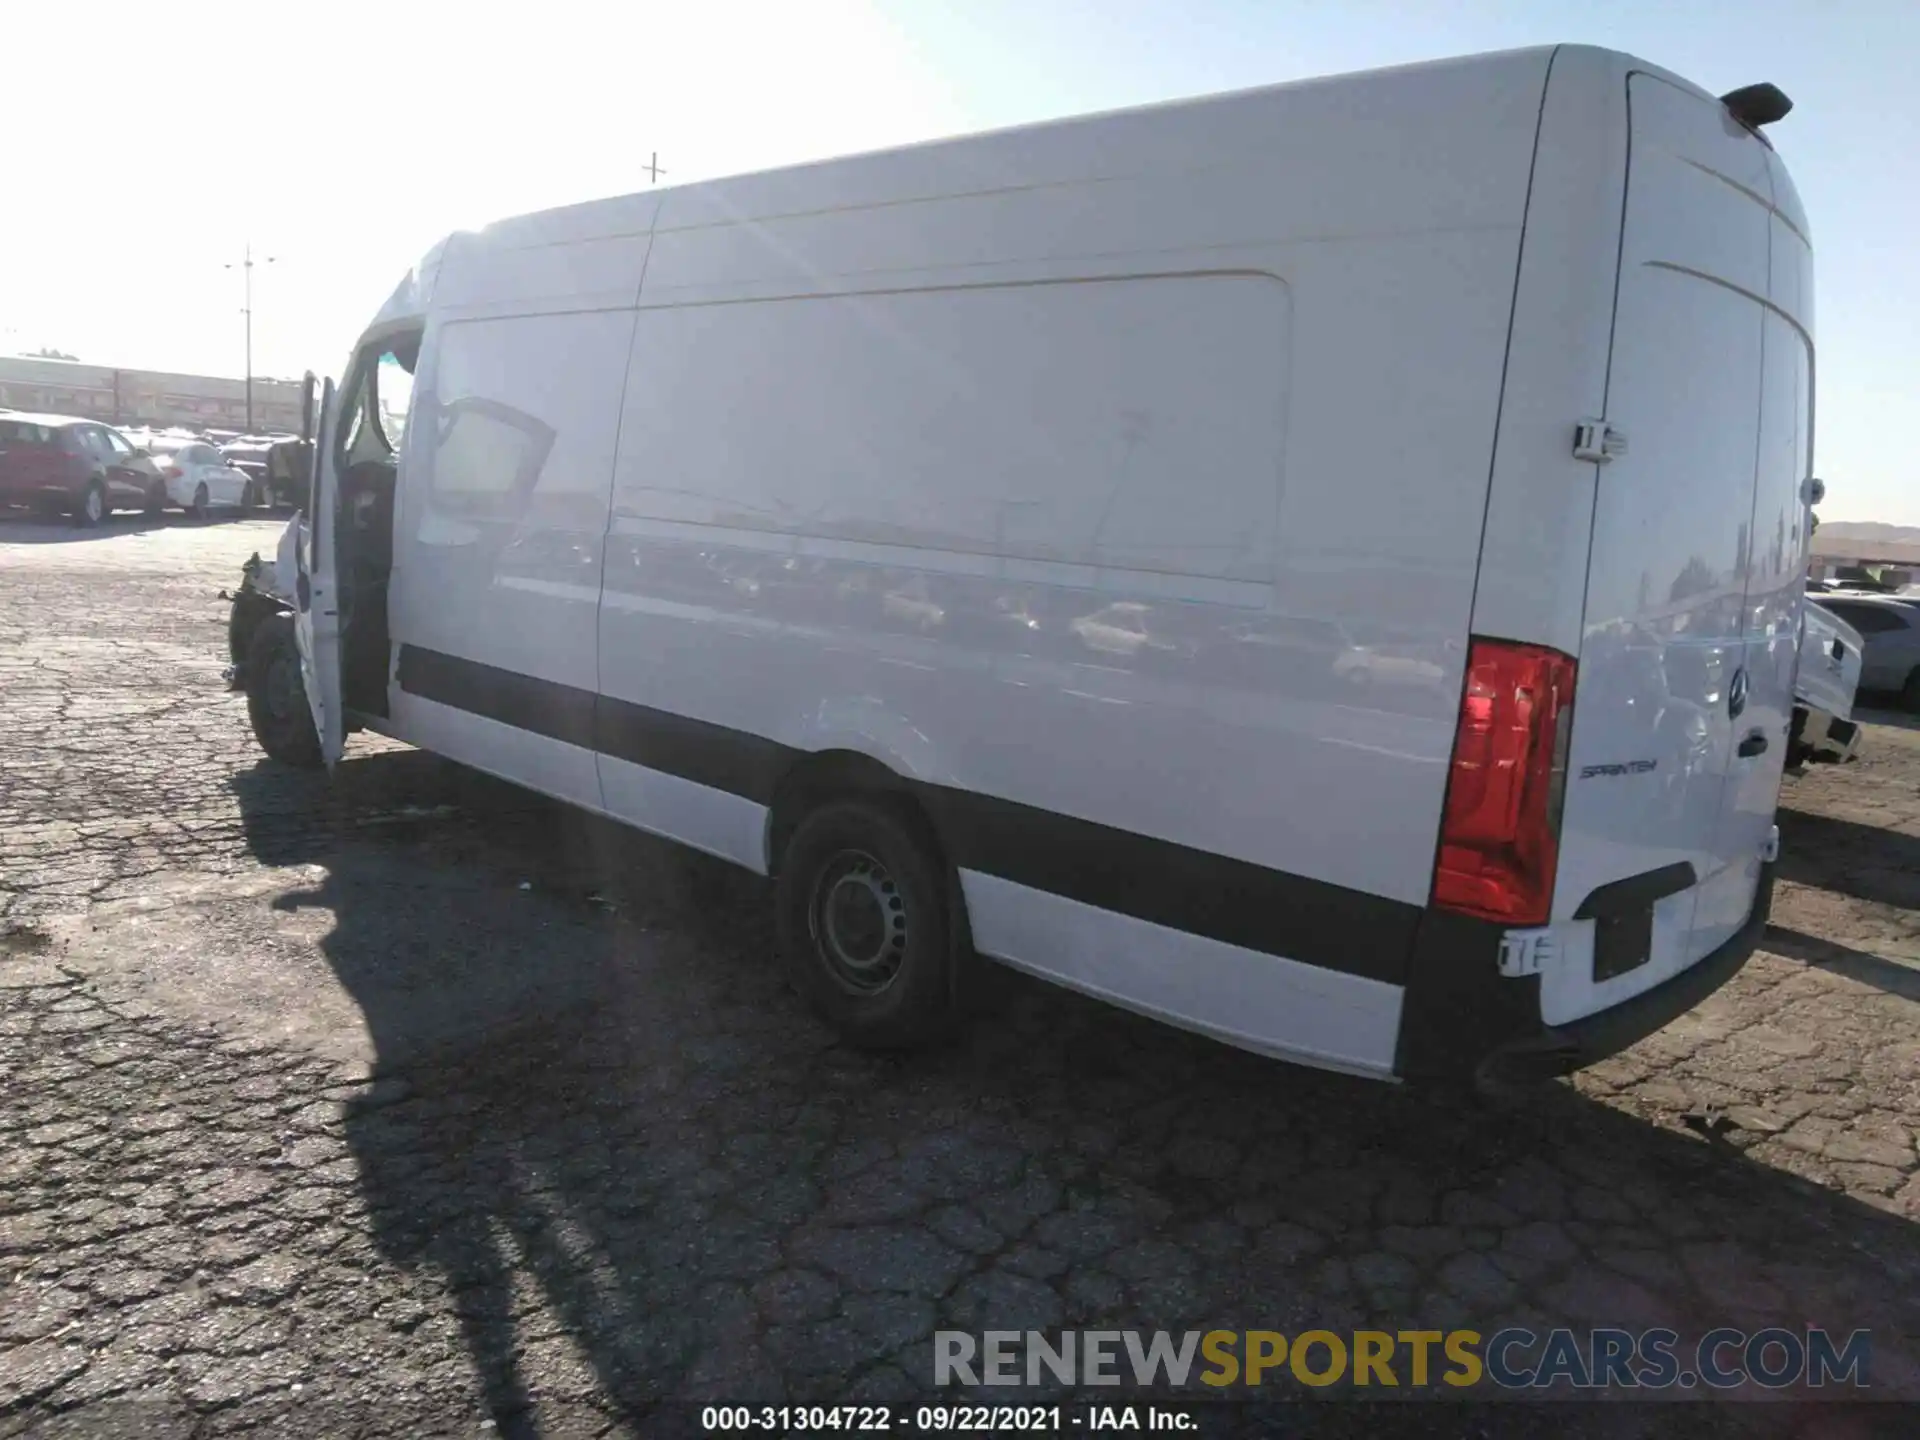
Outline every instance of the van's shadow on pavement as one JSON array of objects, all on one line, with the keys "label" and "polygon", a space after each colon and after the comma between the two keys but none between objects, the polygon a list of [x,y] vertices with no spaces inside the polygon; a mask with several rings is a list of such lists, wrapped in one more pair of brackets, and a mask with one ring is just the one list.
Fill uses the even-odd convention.
[{"label": "van's shadow on pavement", "polygon": [[[551,1434],[573,1404],[612,1404],[645,1435],[693,1425],[667,1401],[840,1403],[926,1398],[935,1328],[1424,1328],[1572,1325],[1874,1328],[1877,1382],[1916,1386],[1896,1337],[1920,1332],[1920,1228],[1552,1085],[1513,1107],[1487,1107],[1279,1065],[1020,979],[955,1047],[910,1059],[851,1054],[801,1010],[774,962],[763,883],[415,751],[347,760],[331,782],[264,763],[234,780],[252,852],[266,864],[321,863],[325,880],[280,902],[331,912],[325,955],[366,1016],[382,1073],[346,1118],[377,1245],[391,1262],[435,1272],[502,1432]],[[1538,1434],[1613,1433],[1619,1407],[1551,1407]],[[1376,1407],[1308,1406],[1312,1433],[1380,1434]],[[1783,1419],[1783,1406],[1690,1408],[1689,1434]]]},{"label": "van's shadow on pavement", "polygon": [[1772,953],[1820,967],[1891,994],[1920,1002],[1920,966],[1909,967],[1875,954],[1777,926],[1768,926],[1764,947]]},{"label": "van's shadow on pavement", "polygon": [[1780,878],[1851,896],[1910,910],[1920,910],[1920,838],[1882,827],[1782,807],[1777,816],[1781,834]]}]

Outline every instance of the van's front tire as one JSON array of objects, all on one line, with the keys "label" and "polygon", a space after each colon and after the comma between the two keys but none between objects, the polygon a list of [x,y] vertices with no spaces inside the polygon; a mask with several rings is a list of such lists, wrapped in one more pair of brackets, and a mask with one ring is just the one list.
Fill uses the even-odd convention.
[{"label": "van's front tire", "polygon": [[796,828],[781,860],[775,894],[780,945],[796,986],[811,1005],[849,1044],[868,1049],[902,1049],[928,1044],[949,1034],[960,1016],[958,975],[971,956],[958,888],[925,823],[908,807],[877,798],[832,802],[810,813]]},{"label": "van's front tire", "polygon": [[256,739],[267,756],[300,769],[319,769],[323,758],[303,684],[292,615],[280,613],[259,620],[248,644],[245,673],[248,716]]}]

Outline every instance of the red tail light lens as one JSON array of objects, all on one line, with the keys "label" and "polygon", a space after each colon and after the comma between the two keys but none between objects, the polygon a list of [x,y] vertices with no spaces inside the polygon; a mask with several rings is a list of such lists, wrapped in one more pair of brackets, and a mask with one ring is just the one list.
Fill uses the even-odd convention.
[{"label": "red tail light lens", "polygon": [[1472,643],[1450,771],[1433,886],[1433,903],[1440,908],[1515,925],[1535,925],[1547,922],[1556,871],[1559,826],[1576,670],[1574,660],[1549,648],[1477,638]]}]

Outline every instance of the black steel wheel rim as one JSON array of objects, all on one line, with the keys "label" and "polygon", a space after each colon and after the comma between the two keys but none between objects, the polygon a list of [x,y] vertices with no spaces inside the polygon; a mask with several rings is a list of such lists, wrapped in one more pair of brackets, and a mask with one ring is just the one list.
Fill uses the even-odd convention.
[{"label": "black steel wheel rim", "polygon": [[835,855],[819,872],[809,906],[809,929],[817,955],[837,983],[852,994],[871,996],[882,993],[896,980],[904,960],[909,930],[905,898],[888,869],[869,853],[850,850]]}]

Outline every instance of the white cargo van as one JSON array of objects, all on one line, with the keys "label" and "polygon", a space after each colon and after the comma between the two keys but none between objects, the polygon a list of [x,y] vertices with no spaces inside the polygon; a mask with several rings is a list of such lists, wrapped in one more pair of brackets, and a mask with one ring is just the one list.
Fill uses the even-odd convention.
[{"label": "white cargo van", "polygon": [[317,482],[289,607],[250,635],[249,704],[270,755],[330,765],[363,726],[776,877],[781,934],[799,986],[856,1043],[907,1044],[949,1023],[980,955],[1256,1051],[1382,1078],[1569,1068],[1623,1045],[1694,1004],[1742,964],[1766,921],[1802,592],[1811,434],[1811,251],[1792,181],[1760,130],[1789,107],[1771,85],[1720,97],[1623,54],[1559,46],[1274,87],[586,203],[450,236],[398,286],[319,405]]}]

